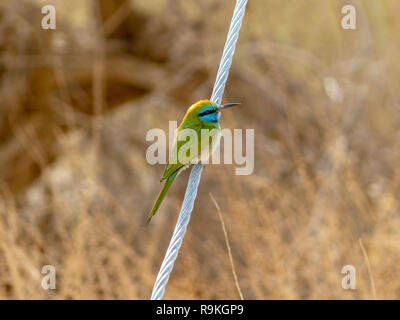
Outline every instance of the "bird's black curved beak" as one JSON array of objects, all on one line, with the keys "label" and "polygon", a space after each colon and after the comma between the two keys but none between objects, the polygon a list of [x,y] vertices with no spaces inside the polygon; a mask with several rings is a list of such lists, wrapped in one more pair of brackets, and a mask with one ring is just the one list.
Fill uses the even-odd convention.
[{"label": "bird's black curved beak", "polygon": [[240,105],[240,103],[227,103],[229,104],[220,105],[218,108],[218,110],[229,108],[235,106]]}]

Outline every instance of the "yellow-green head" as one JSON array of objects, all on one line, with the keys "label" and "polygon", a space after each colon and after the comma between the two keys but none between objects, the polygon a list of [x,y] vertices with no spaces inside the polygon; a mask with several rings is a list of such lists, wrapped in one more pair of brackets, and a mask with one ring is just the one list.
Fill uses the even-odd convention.
[{"label": "yellow-green head", "polygon": [[200,122],[204,127],[211,126],[213,127],[218,126],[218,122],[221,114],[221,110],[238,105],[240,103],[232,103],[223,105],[219,105],[211,100],[200,100],[189,108],[182,122],[181,127],[189,127]]}]

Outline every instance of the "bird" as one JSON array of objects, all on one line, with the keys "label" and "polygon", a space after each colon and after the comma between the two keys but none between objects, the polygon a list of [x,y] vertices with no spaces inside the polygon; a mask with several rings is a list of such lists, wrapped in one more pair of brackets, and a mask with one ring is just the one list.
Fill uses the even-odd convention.
[{"label": "bird", "polygon": [[[173,149],[173,151],[166,166],[160,182],[164,184],[156,199],[147,219],[147,224],[157,212],[170,187],[177,176],[191,165],[204,161],[209,158],[218,146],[220,141],[221,129],[219,122],[222,110],[241,104],[239,103],[230,103],[221,105],[210,100],[206,99],[197,102],[189,107],[181,123],[176,131]],[[183,139],[177,139],[186,131],[192,132],[194,137],[195,142],[190,139],[187,141]],[[202,129],[208,129],[208,134],[202,134]]]}]

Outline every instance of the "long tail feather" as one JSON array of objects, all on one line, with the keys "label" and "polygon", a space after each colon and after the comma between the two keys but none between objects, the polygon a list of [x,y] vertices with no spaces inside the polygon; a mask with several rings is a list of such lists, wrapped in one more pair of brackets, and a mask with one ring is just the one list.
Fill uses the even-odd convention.
[{"label": "long tail feather", "polygon": [[147,223],[149,223],[152,217],[155,215],[159,208],[170,187],[177,175],[175,172],[173,175],[166,179],[165,183],[158,196],[155,202],[151,211],[148,216],[147,221]]}]

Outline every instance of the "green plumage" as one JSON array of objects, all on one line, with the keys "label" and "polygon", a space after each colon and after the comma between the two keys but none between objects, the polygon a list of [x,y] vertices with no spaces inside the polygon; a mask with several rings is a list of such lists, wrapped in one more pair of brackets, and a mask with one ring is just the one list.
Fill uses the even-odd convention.
[{"label": "green plumage", "polygon": [[[190,106],[181,124],[177,129],[175,140],[175,144],[173,148],[173,153],[170,157],[169,163],[167,164],[161,180],[164,184],[148,216],[148,223],[154,215],[155,215],[174,180],[180,173],[191,165],[200,161],[205,157],[208,158],[219,144],[220,132],[220,127],[218,121],[220,115],[220,111],[225,106],[220,106],[209,100],[202,100]],[[195,134],[196,141],[194,143],[189,137],[185,140],[177,139],[181,133],[184,134],[184,129],[192,129]],[[213,135],[201,136],[201,129],[209,129]],[[193,147],[194,152],[183,152],[189,147]],[[181,156],[180,151],[185,154],[190,156]],[[232,106],[237,104],[225,105]],[[213,147],[210,148],[211,142]],[[195,143],[198,145],[193,145]]]}]

